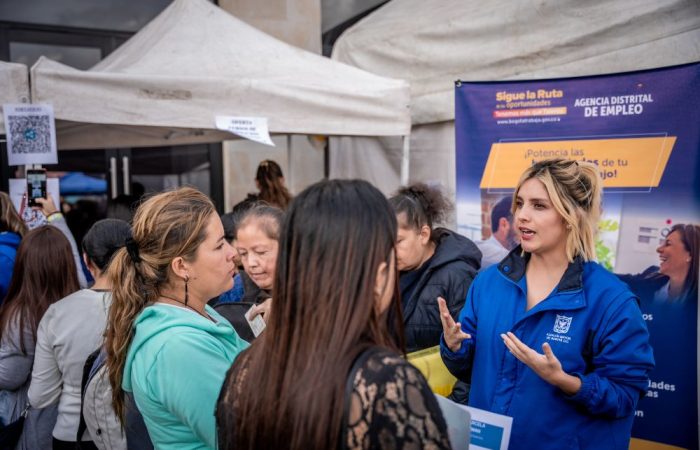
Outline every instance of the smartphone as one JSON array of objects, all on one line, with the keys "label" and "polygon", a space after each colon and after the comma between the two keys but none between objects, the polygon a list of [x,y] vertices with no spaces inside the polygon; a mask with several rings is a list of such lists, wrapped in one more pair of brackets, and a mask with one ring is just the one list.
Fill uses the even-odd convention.
[{"label": "smartphone", "polygon": [[46,183],[47,177],[45,169],[28,169],[26,173],[28,206],[32,207],[41,205],[34,200],[38,198],[47,198]]}]

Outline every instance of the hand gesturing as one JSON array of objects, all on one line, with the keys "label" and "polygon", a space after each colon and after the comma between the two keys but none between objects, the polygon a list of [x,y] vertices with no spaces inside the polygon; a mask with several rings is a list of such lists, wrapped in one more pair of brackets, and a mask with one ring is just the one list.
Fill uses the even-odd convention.
[{"label": "hand gesturing", "polygon": [[444,339],[449,349],[454,352],[459,350],[463,341],[471,338],[471,335],[464,333],[461,329],[461,324],[454,321],[447,307],[446,302],[442,297],[438,297],[437,301],[439,306],[441,322],[442,322]]}]

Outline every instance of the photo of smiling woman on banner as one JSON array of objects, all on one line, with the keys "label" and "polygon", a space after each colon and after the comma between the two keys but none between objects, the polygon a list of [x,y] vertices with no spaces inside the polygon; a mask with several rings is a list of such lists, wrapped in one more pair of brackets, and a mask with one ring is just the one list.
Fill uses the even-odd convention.
[{"label": "photo of smiling woman on banner", "polygon": [[[698,422],[698,411],[696,375],[696,359],[691,356],[697,355],[696,333],[698,298],[698,273],[700,269],[700,225],[678,223],[664,231],[662,240],[656,251],[659,257],[659,265],[650,267],[638,275],[618,275],[640,299],[641,309],[647,324],[657,366],[650,374],[650,382],[644,399],[640,402],[638,416],[668,432],[665,443],[683,448],[698,449],[698,436],[695,428],[686,425]],[[652,441],[657,440],[654,431],[638,420],[634,426],[635,437]]]},{"label": "photo of smiling woman on banner", "polygon": [[454,323],[440,298],[443,326],[441,354],[449,370],[459,379],[467,379],[470,373],[472,386],[469,405],[513,418],[510,449],[605,448],[627,450],[637,401],[645,394],[654,361],[648,332],[635,296],[617,277],[595,262],[595,237],[601,209],[602,182],[597,167],[592,164],[561,159],[536,162],[522,174],[513,196],[513,222],[521,243],[503,261],[482,272],[472,284],[458,322]]}]

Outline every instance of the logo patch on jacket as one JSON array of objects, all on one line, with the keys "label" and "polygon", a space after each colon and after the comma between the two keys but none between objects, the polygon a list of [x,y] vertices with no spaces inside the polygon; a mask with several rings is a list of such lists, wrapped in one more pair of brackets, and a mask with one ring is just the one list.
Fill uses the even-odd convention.
[{"label": "logo patch on jacket", "polygon": [[572,317],[563,316],[561,315],[556,315],[555,321],[553,329],[554,332],[562,334],[566,334],[569,330],[572,321]]}]

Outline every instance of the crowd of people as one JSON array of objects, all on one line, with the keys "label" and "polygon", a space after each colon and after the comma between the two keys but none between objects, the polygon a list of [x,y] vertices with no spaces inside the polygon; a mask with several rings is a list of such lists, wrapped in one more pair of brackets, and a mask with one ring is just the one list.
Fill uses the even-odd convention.
[{"label": "crowd of people", "polygon": [[[439,346],[443,362],[458,380],[454,400],[513,418],[510,448],[628,448],[636,404],[644,396],[655,361],[639,302],[696,302],[700,226],[675,225],[659,249],[661,264],[637,276],[614,275],[595,262],[595,238],[601,206],[602,183],[596,165],[557,158],[536,163],[523,174],[512,197],[497,202],[491,215],[492,240],[478,244],[442,226],[452,206],[438,188],[419,183],[402,188],[390,199],[364,180],[319,181],[292,198],[278,164],[266,160],[259,166],[255,181],[260,190],[220,217],[207,195],[188,187],[156,193],[140,201],[131,221],[107,219],[96,222],[82,239],[80,253],[51,197],[39,203],[48,224],[28,231],[6,194],[0,193],[0,409],[3,449],[205,449],[452,448],[445,418],[423,374],[405,359],[406,353]],[[252,330],[255,320],[263,319],[264,329]]]}]

